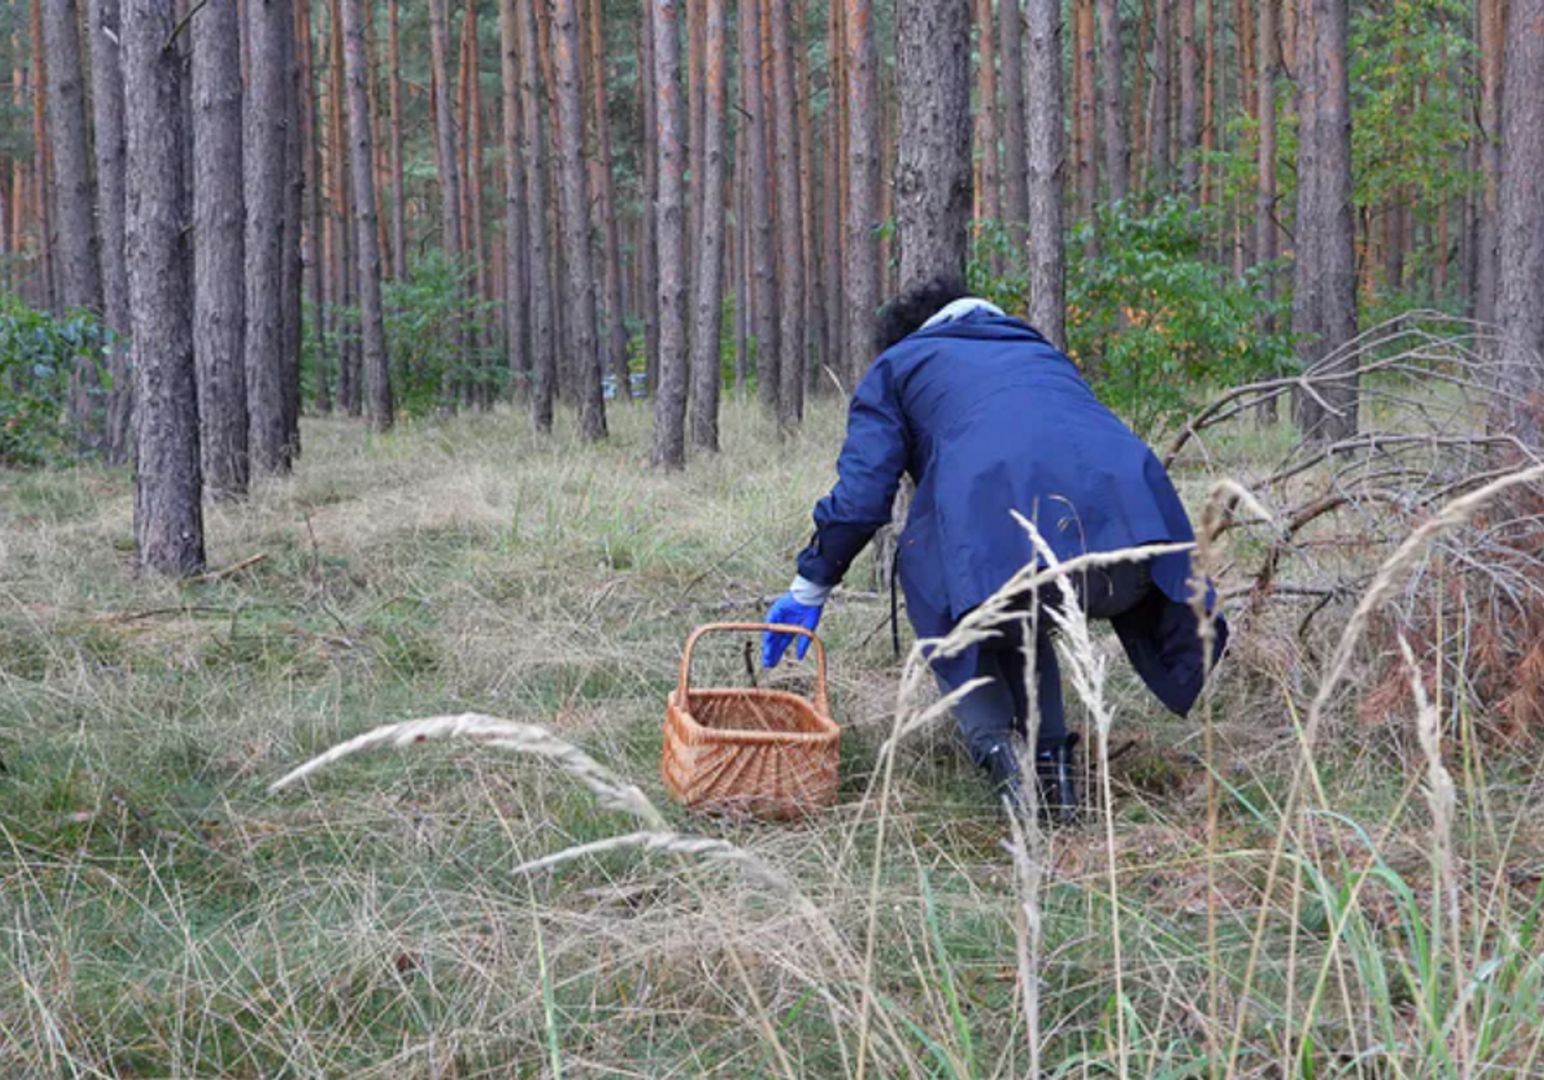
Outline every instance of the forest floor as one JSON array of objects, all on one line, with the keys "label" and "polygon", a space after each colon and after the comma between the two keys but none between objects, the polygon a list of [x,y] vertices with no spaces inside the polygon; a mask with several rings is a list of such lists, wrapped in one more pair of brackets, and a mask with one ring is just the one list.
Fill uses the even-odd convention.
[{"label": "forest floor", "polygon": [[[90,468],[0,476],[0,1076],[1026,1076],[1034,1031],[1047,1075],[1197,1076],[1225,1063],[1242,1075],[1540,1075],[1538,883],[1544,872],[1544,820],[1529,760],[1466,740],[1452,762],[1461,790],[1449,861],[1436,847],[1412,733],[1345,725],[1314,756],[1325,811],[1302,828],[1280,824],[1313,670],[1266,675],[1244,661],[1271,651],[1248,640],[1219,677],[1209,758],[1202,719],[1173,720],[1143,693],[1109,639],[1113,813],[1051,837],[1028,882],[1002,844],[1009,830],[943,720],[904,740],[882,795],[870,790],[878,752],[898,715],[887,603],[865,555],[820,628],[830,648],[833,709],[844,730],[841,805],[806,824],[760,825],[691,818],[668,801],[659,778],[661,722],[686,633],[701,622],[758,618],[788,580],[840,442],[841,413],[822,400],[799,437],[780,442],[751,406],[727,405],[725,451],[673,477],[646,470],[648,407],[615,407],[607,443],[539,442],[507,411],[411,425],[372,439],[354,422],[309,420],[296,475],[206,514],[210,567],[248,567],[183,585],[133,574],[129,475]],[[378,724],[466,711],[544,724],[641,788],[681,831],[732,842],[744,859],[704,859],[615,848],[528,875],[521,863],[638,828],[548,761],[463,740],[357,756],[275,796],[267,785],[314,754]],[[1027,915],[1044,930],[1037,981],[1023,994],[1017,930]],[[703,682],[743,681],[738,639],[728,640],[701,664]],[[1216,470],[1259,449],[1246,439],[1217,447]],[[1208,849],[1207,775],[1217,777],[1217,843]],[[1183,495],[1198,507],[1211,476],[1179,475]],[[805,687],[808,664],[775,677]]]}]

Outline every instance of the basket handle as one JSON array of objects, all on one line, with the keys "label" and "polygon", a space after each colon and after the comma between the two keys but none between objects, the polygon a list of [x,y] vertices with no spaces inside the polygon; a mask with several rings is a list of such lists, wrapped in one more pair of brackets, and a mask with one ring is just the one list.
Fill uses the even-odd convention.
[{"label": "basket handle", "polygon": [[713,623],[698,627],[690,634],[685,644],[680,666],[678,689],[679,699],[683,704],[689,700],[691,663],[695,649],[701,638],[710,633],[737,632],[761,633],[769,631],[793,634],[807,638],[812,642],[816,655],[816,680],[812,699],[817,711],[826,716],[830,715],[827,687],[827,667],[825,649],[819,637],[811,631],[799,626],[763,623]]}]

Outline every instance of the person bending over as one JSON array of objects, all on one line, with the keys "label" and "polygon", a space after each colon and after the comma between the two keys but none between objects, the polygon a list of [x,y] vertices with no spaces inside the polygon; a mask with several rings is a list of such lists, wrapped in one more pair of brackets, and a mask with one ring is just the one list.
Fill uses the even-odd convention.
[{"label": "person bending over", "polygon": [[[766,621],[816,629],[825,600],[878,529],[887,524],[902,474],[910,474],[916,488],[896,559],[909,617],[919,638],[940,638],[1036,557],[1030,537],[1011,511],[1031,520],[1059,559],[1149,544],[1194,541],[1193,528],[1168,475],[1150,448],[1097,399],[1070,359],[1024,322],[967,293],[958,280],[942,276],[898,296],[881,312],[877,337],[880,352],[853,394],[835,488],[814,508],[815,534],[799,557],[791,590],[772,605]],[[1009,619],[992,640],[931,664],[944,691],[984,678],[955,708],[956,718],[970,754],[1001,793],[1015,799],[1022,789],[1016,738],[1025,739],[1029,714],[1026,653],[1033,648],[1038,726],[1034,757],[1042,810],[1053,822],[1074,820],[1079,803],[1073,752],[1078,737],[1067,732],[1051,619],[1041,611],[1023,641],[1034,597],[1025,597],[1025,617]],[[1136,672],[1167,709],[1185,716],[1201,692],[1206,666],[1190,595],[1191,559],[1183,552],[1079,574],[1073,584],[1088,616],[1110,620]],[[763,665],[775,668],[794,635],[768,632],[763,639]],[[1037,600],[1060,604],[1060,590],[1052,585]],[[1226,643],[1226,623],[1217,618],[1216,652]]]}]

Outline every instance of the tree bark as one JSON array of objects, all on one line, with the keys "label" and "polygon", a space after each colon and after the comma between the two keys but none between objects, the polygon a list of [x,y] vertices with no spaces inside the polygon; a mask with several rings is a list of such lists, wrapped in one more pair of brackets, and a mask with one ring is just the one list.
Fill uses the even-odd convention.
[{"label": "tree bark", "polygon": [[323,203],[326,179],[322,163],[319,111],[315,77],[316,73],[310,4],[296,7],[300,25],[299,39],[300,87],[299,115],[305,174],[305,213],[307,221],[302,257],[309,271],[309,290],[313,314],[311,318],[315,404],[318,412],[329,413],[332,407],[327,357],[326,304],[328,266],[325,252]]},{"label": "tree bark", "polygon": [[556,382],[556,359],[553,314],[554,289],[552,285],[546,211],[548,203],[543,116],[543,89],[541,80],[533,5],[525,0],[505,0],[515,4],[522,87],[523,164],[527,188],[526,235],[530,250],[530,329],[532,382],[530,404],[532,426],[539,435],[551,433]]},{"label": "tree bark", "polygon": [[301,455],[301,363],[303,324],[302,286],[303,270],[301,236],[303,224],[303,201],[304,179],[299,122],[300,77],[297,38],[299,29],[298,4],[293,0],[287,5],[289,19],[283,43],[284,89],[282,120],[284,130],[283,201],[283,232],[281,240],[281,302],[283,370],[282,377],[285,435],[292,459]]},{"label": "tree bark", "polygon": [[1153,70],[1150,111],[1150,134],[1147,147],[1147,184],[1157,196],[1163,194],[1168,190],[1170,147],[1169,107],[1171,91],[1170,36],[1172,32],[1170,20],[1171,0],[1154,0],[1155,10],[1153,28]]},{"label": "tree bark", "polygon": [[[88,137],[76,0],[50,0],[44,6],[44,34],[48,55],[47,107],[50,144],[53,155],[53,173],[56,220],[56,268],[60,301],[66,309],[85,309],[97,314],[102,313],[102,292],[93,209],[94,195]],[[77,419],[84,419],[84,414],[77,411]]]},{"label": "tree bark", "polygon": [[1477,227],[1474,290],[1475,319],[1488,326],[1496,321],[1499,286],[1501,140],[1503,91],[1506,74],[1504,63],[1507,41],[1503,34],[1504,0],[1478,0],[1478,48],[1480,83],[1479,121],[1481,190]]},{"label": "tree bark", "polygon": [[606,366],[616,383],[618,400],[631,400],[627,347],[626,314],[622,284],[622,260],[612,174],[613,158],[606,79],[606,61],[602,0],[589,0],[589,41],[591,108],[594,117],[596,200],[600,221],[603,259],[603,307],[605,315],[605,333],[601,343]]},{"label": "tree bark", "polygon": [[504,162],[504,230],[506,359],[512,386],[528,397],[531,368],[529,331],[530,291],[528,276],[525,203],[527,198],[522,149],[524,134],[522,128],[521,103],[522,95],[519,48],[519,25],[516,7],[523,0],[500,0],[500,14],[503,158]]},{"label": "tree bark", "polygon": [[726,37],[724,0],[707,0],[703,30],[705,67],[702,138],[701,209],[701,238],[695,278],[695,318],[691,339],[692,443],[697,448],[713,452],[718,450],[718,414],[721,379],[720,356],[720,335],[722,327],[722,279],[725,218],[724,195],[725,176],[726,82]]},{"label": "tree bark", "polygon": [[[119,0],[90,0],[88,35],[92,72],[92,94],[95,160],[99,206],[98,219],[105,326],[115,335],[109,362],[112,384],[108,405],[105,447],[109,461],[119,465],[127,460],[132,419],[132,377],[128,362],[128,283],[125,244],[126,184],[125,167],[124,104],[121,62],[121,24]],[[0,233],[6,229],[4,215],[0,212]]]},{"label": "tree bark", "polygon": [[[76,0],[51,0],[45,5],[43,25],[48,67],[47,102],[49,132],[51,141],[56,222],[56,268],[59,299],[65,310],[82,309],[102,315],[102,288],[94,214],[94,196],[88,138]],[[86,445],[96,447],[102,437],[95,402],[100,382],[95,356],[84,352],[76,361],[71,375],[70,411],[77,433]]]},{"label": "tree bark", "polygon": [[1196,0],[1176,0],[1179,6],[1180,64],[1179,83],[1179,110],[1178,145],[1181,191],[1193,207],[1199,205],[1200,188],[1199,159],[1201,120],[1198,86],[1201,64],[1196,35]]},{"label": "tree bark", "polygon": [[1209,159],[1216,143],[1215,120],[1216,86],[1216,46],[1218,31],[1216,24],[1217,0],[1206,0],[1206,7],[1202,72],[1202,93],[1200,143],[1202,158],[1200,166],[1200,201],[1202,206],[1210,206],[1213,200],[1212,181],[1212,166]]},{"label": "tree bark", "polygon": [[1147,182],[1146,176],[1149,163],[1145,151],[1151,141],[1152,101],[1147,82],[1153,67],[1150,55],[1155,0],[1142,0],[1135,25],[1135,46],[1130,62],[1130,85],[1123,88],[1123,97],[1129,100],[1127,121],[1129,140],[1127,154],[1130,169],[1129,182],[1132,190],[1142,193]]},{"label": "tree bark", "polygon": [[407,278],[407,250],[404,152],[399,0],[388,0],[388,57],[389,69],[390,150],[392,183],[391,223],[392,227],[392,278],[401,282]]},{"label": "tree bark", "polygon": [[1129,191],[1129,147],[1126,116],[1123,106],[1121,22],[1118,0],[1097,0],[1100,46],[1101,99],[1104,116],[1104,169],[1109,200],[1113,202],[1124,199]]},{"label": "tree bark", "polygon": [[1544,444],[1544,304],[1544,189],[1544,64],[1544,0],[1510,0],[1506,24],[1505,82],[1502,106],[1502,150],[1500,196],[1499,294],[1497,305],[1504,387],[1501,397],[1510,406],[1507,429],[1536,448]]},{"label": "tree bark", "polygon": [[1076,75],[1077,92],[1075,126],[1077,132],[1078,158],[1077,162],[1080,217],[1087,223],[1093,223],[1098,191],[1098,163],[1096,112],[1096,50],[1094,0],[1073,0],[1075,13],[1074,68]]},{"label": "tree bark", "polygon": [[658,265],[658,303],[660,318],[660,380],[655,399],[651,460],[655,466],[672,470],[685,467],[684,427],[687,389],[683,173],[685,163],[682,143],[683,107],[680,83],[679,0],[648,0],[651,10],[659,167],[659,188],[655,206]]},{"label": "tree bark", "polygon": [[845,307],[842,262],[842,241],[846,154],[845,149],[846,122],[844,104],[844,80],[842,36],[842,3],[836,0],[830,3],[827,37],[827,95],[823,181],[824,225],[822,248],[824,253],[823,277],[826,295],[827,347],[824,363],[842,379],[850,366],[843,360],[847,353],[843,342]]},{"label": "tree bark", "polygon": [[52,189],[53,161],[48,118],[49,76],[41,0],[31,0],[29,11],[29,25],[33,62],[33,101],[32,118],[34,157],[33,189],[38,257],[38,307],[53,311],[58,300],[54,262],[54,221]]},{"label": "tree bark", "polygon": [[844,260],[847,321],[843,337],[848,359],[847,368],[851,385],[856,385],[874,355],[876,320],[880,299],[880,273],[877,229],[881,221],[879,121],[877,98],[877,61],[871,5],[864,0],[843,0],[847,75],[848,167],[849,182]]},{"label": "tree bark", "polygon": [[1063,213],[1065,146],[1061,3],[1057,0],[1028,0],[1027,15],[1028,68],[1030,76],[1030,103],[1028,137],[1030,267],[1030,322],[1056,347],[1065,349],[1065,231]]},{"label": "tree bark", "polygon": [[[903,0],[898,8],[897,49],[900,137],[895,187],[897,232],[900,261],[900,289],[904,291],[941,274],[963,278],[966,264],[971,182],[970,153],[970,12],[968,0]],[[1014,35],[1004,35],[1003,56],[1011,53],[1007,38],[1021,33],[1017,2],[1005,0],[1004,9],[1012,8]],[[1010,77],[1005,63],[1005,83]]]},{"label": "tree bark", "polygon": [[192,73],[194,161],[193,189],[194,209],[193,255],[194,311],[193,340],[202,453],[201,462],[205,491],[215,500],[234,499],[246,495],[249,483],[248,420],[244,350],[246,266],[243,186],[243,128],[240,23],[235,4],[214,4],[193,21]]},{"label": "tree bark", "polygon": [[285,41],[294,35],[292,0],[246,0],[250,81],[244,105],[243,169],[244,173],[246,286],[245,375],[249,422],[248,445],[253,470],[264,475],[285,474],[291,469],[291,444],[286,419],[283,302],[286,151],[286,86],[289,76]]},{"label": "tree bark", "polygon": [[[655,207],[659,190],[659,170],[657,103],[654,81],[654,56],[653,5],[646,0],[642,4],[640,55],[642,59],[639,79],[642,102],[643,126],[641,143],[644,203],[640,224],[641,245],[640,276],[644,330],[645,380],[647,395],[655,395],[659,384],[659,348],[658,269]],[[756,19],[741,19],[743,24]]]},{"label": "tree bark", "polygon": [[[1261,0],[1257,19],[1259,63],[1256,90],[1256,111],[1259,118],[1259,135],[1257,149],[1257,188],[1255,212],[1256,240],[1256,258],[1262,263],[1274,262],[1278,254],[1276,214],[1276,122],[1274,96],[1276,41],[1277,34],[1275,0]],[[1274,276],[1268,272],[1264,282],[1264,295],[1267,300],[1274,300]]]},{"label": "tree bark", "polygon": [[776,415],[780,389],[778,373],[778,314],[772,209],[771,172],[768,155],[771,103],[767,98],[763,73],[763,43],[759,0],[743,0],[739,16],[741,75],[747,101],[741,136],[749,142],[748,172],[752,247],[750,273],[753,289],[752,304],[758,397],[762,407]]},{"label": "tree bark", "polygon": [[168,45],[175,23],[174,0],[125,0],[122,13],[128,196],[127,223],[131,331],[134,343],[136,391],[134,536],[138,563],[152,572],[183,576],[201,572],[204,562],[198,422],[185,224],[180,56]]},{"label": "tree bark", "polygon": [[[446,0],[429,0],[429,15],[431,50],[431,71],[434,90],[434,116],[440,195],[442,246],[445,254],[460,270],[465,249],[461,217],[461,183],[448,61],[449,35]],[[453,407],[457,399],[458,386],[455,379],[447,376],[442,393],[446,406]],[[467,348],[466,332],[458,321],[456,352],[465,361]]]},{"label": "tree bark", "polygon": [[[796,45],[790,32],[790,0],[771,0],[771,55],[775,93],[774,107],[779,241],[778,249],[779,339],[778,365],[779,387],[777,411],[780,425],[787,430],[802,421],[805,367],[803,291],[804,281],[796,96],[793,51]],[[968,108],[962,131],[968,140]]]},{"label": "tree bark", "polygon": [[343,16],[353,191],[354,199],[355,248],[357,259],[366,411],[372,431],[385,432],[393,426],[394,411],[384,330],[381,289],[382,269],[379,245],[371,119],[367,86],[368,73],[361,0],[343,0]]},{"label": "tree bark", "polygon": [[590,236],[589,203],[584,156],[584,112],[579,33],[576,0],[557,0],[553,14],[552,40],[557,83],[561,203],[565,251],[566,288],[564,295],[568,350],[573,362],[582,438],[593,441],[606,437],[606,428],[600,360],[596,339],[596,303]]},{"label": "tree bark", "polygon": [[1003,169],[1003,216],[1014,251],[1018,250],[1026,235],[1024,230],[1029,214],[1027,169],[1025,143],[1026,123],[1023,53],[1023,19],[1020,0],[1000,0],[998,45],[1001,60]]},{"label": "tree bark", "polygon": [[[1349,92],[1346,63],[1347,19],[1346,0],[1311,0],[1306,13],[1308,38],[1299,74],[1303,84],[1302,123],[1299,138],[1299,200],[1296,234],[1298,248],[1295,275],[1293,330],[1301,342],[1305,367],[1335,353],[1355,336],[1357,319],[1353,213],[1351,204]],[[1353,436],[1357,428],[1357,383],[1353,377],[1321,391],[1328,409],[1311,395],[1300,394],[1296,402],[1297,420],[1306,438],[1326,442]]]},{"label": "tree bark", "polygon": [[332,314],[338,354],[338,402],[348,416],[357,417],[362,413],[362,398],[358,335],[353,314],[357,297],[357,260],[354,254],[351,184],[347,151],[344,44],[342,31],[341,0],[330,0],[329,126],[328,130],[332,187],[331,217],[334,240],[334,260],[331,269],[334,281]]},{"label": "tree bark", "polygon": [[[976,194],[975,214],[979,220],[995,222],[1000,218],[1001,204],[1000,190],[1001,174],[998,158],[999,122],[998,81],[996,63],[995,20],[992,0],[977,0],[976,22],[978,33],[979,62],[977,96],[975,111],[975,146],[981,162]],[[838,4],[832,4],[833,11],[839,10]]]}]

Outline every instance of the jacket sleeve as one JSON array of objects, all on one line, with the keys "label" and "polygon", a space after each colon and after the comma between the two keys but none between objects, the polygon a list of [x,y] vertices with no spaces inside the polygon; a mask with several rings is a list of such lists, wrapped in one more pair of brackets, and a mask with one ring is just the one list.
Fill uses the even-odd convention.
[{"label": "jacket sleeve", "polygon": [[858,554],[880,528],[890,522],[892,506],[901,478],[909,460],[910,442],[889,359],[883,356],[873,364],[857,388],[850,406],[846,439],[837,463],[838,481],[833,489],[814,509],[815,535],[798,558],[798,574],[811,582],[831,586],[839,583]]}]

